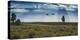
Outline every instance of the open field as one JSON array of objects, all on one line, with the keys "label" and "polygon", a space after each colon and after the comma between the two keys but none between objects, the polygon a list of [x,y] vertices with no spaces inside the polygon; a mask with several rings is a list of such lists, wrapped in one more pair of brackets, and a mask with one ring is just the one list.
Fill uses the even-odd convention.
[{"label": "open field", "polygon": [[55,37],[58,36],[56,37],[61,36],[68,36],[77,35],[78,34],[77,30],[78,32],[78,28],[77,23],[68,23],[54,22],[28,22],[30,23],[25,22],[27,23],[23,23],[20,25],[11,25],[10,28],[10,38],[12,39],[25,38],[35,38],[48,37]]}]

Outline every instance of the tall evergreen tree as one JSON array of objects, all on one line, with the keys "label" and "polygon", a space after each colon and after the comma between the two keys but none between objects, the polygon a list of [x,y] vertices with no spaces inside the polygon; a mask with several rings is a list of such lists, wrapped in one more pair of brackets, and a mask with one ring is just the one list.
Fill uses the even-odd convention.
[{"label": "tall evergreen tree", "polygon": [[62,22],[65,22],[65,18],[66,17],[62,16]]},{"label": "tall evergreen tree", "polygon": [[16,19],[16,17],[15,13],[12,13],[11,18],[12,23],[14,23]]}]

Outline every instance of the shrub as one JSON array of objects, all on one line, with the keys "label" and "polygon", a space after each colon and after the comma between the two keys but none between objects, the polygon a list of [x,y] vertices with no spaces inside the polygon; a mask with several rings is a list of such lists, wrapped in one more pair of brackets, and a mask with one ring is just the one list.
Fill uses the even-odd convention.
[{"label": "shrub", "polygon": [[21,23],[20,19],[17,19],[15,23],[16,25],[20,25]]}]

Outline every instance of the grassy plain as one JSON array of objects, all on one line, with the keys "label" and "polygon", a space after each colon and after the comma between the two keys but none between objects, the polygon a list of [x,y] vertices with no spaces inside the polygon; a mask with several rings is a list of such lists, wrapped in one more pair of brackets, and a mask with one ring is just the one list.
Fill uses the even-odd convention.
[{"label": "grassy plain", "polygon": [[72,23],[66,22],[68,23],[55,22],[24,22],[20,25],[10,25],[10,38],[12,39],[16,39],[20,38],[18,39],[23,38],[21,39],[26,38],[36,38],[49,37],[53,37],[66,36],[70,36],[77,35],[78,34],[77,30],[78,32],[78,27],[77,23]]}]

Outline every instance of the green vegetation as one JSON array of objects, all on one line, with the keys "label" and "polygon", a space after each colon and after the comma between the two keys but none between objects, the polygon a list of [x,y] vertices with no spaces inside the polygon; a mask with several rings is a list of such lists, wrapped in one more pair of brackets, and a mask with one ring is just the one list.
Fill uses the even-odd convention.
[{"label": "green vegetation", "polygon": [[10,24],[15,25],[20,25],[21,23],[20,19],[16,19],[16,17],[17,17],[15,13],[12,13],[10,19]]},{"label": "green vegetation", "polygon": [[65,22],[65,18],[66,17],[62,16],[62,22]]},{"label": "green vegetation", "polygon": [[20,19],[17,19],[15,23],[15,25],[20,25],[21,23]]},{"label": "green vegetation", "polygon": [[15,13],[12,13],[11,18],[12,23],[14,23],[16,19],[16,17]]},{"label": "green vegetation", "polygon": [[25,38],[34,38],[47,37],[51,37],[62,36],[66,36],[77,35],[78,34],[77,31],[78,30],[77,27],[77,23],[61,23],[47,22],[34,22],[32,23],[28,22],[30,23],[25,22],[27,23],[23,23],[20,25],[10,25],[10,38],[12,39]]}]

